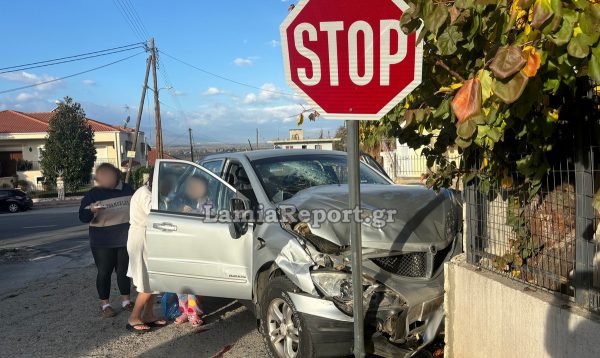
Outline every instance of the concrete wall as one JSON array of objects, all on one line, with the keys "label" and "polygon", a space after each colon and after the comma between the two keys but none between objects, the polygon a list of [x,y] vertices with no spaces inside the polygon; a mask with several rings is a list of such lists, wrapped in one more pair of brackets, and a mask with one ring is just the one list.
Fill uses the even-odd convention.
[{"label": "concrete wall", "polygon": [[600,357],[600,318],[574,306],[568,300],[488,271],[478,269],[465,262],[465,255],[460,255],[445,265],[446,358],[507,358],[511,357],[540,358],[546,357],[557,358],[566,358],[570,357],[585,358]]}]

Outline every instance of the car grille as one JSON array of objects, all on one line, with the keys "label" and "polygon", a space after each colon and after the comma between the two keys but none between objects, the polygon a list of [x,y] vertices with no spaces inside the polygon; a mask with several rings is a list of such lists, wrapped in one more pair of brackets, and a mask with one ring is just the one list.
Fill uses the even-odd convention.
[{"label": "car grille", "polygon": [[427,273],[427,254],[424,252],[415,252],[413,253],[408,253],[394,256],[377,258],[371,259],[375,264],[384,270],[399,275],[409,277],[425,277]]},{"label": "car grille", "polygon": [[[454,245],[450,245],[445,248],[440,250],[433,254],[426,252],[415,252],[386,257],[372,258],[371,261],[382,269],[390,273],[406,277],[417,278],[423,278],[430,277],[437,272],[445,261]],[[433,265],[432,269],[429,265]]]}]

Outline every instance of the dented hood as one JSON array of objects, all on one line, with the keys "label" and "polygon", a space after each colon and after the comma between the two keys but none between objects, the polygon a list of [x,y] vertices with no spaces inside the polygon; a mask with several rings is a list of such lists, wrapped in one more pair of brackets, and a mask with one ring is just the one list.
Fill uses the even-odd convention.
[{"label": "dented hood", "polygon": [[[458,216],[461,215],[453,193],[448,190],[442,190],[438,193],[420,186],[362,184],[361,189],[361,207],[367,215],[372,215],[374,210],[389,209],[397,211],[392,216],[392,221],[379,228],[365,222],[361,223],[363,248],[404,251],[421,251],[435,245],[435,249],[441,249],[447,246],[454,238],[458,223]],[[297,193],[294,197],[279,203],[279,205],[293,206],[298,210],[343,210],[348,208],[348,185],[327,185],[310,188]],[[349,226],[347,222],[332,222],[326,221],[317,227],[314,222],[310,224],[312,233],[319,236],[340,246],[350,246]]]}]

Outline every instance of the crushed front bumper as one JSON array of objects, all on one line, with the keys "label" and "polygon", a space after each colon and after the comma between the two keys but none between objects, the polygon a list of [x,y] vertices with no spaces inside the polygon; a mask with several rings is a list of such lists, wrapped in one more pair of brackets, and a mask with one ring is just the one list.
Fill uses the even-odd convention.
[{"label": "crushed front bumper", "polygon": [[[410,357],[421,348],[430,343],[439,333],[443,326],[443,296],[412,306],[382,307],[378,309],[369,308],[366,313],[365,322],[366,349],[368,353],[375,354],[384,357]],[[340,311],[333,302],[306,294],[288,292],[296,308],[302,315],[315,345],[317,354],[321,357],[344,356],[352,354],[353,342],[353,318]]]}]

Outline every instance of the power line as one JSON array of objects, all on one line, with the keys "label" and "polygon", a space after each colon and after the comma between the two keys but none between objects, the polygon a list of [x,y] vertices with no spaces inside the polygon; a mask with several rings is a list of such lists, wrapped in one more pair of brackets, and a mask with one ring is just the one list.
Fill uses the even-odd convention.
[{"label": "power line", "polygon": [[226,81],[243,86],[250,88],[256,89],[262,91],[278,94],[285,96],[294,97],[300,97],[299,95],[280,91],[275,90],[271,90],[248,84],[235,80],[226,77],[204,69],[191,64],[185,61],[175,57],[159,49],[159,52],[170,58],[187,66],[195,69],[203,73]]},{"label": "power line", "polygon": [[97,54],[100,53],[110,51],[122,49],[129,47],[136,48],[141,45],[145,45],[145,42],[138,42],[140,43],[135,43],[127,45],[112,48],[96,51],[75,55],[58,58],[54,59],[35,62],[30,63],[26,64],[11,66],[0,68],[0,71],[2,71],[19,67],[23,67],[36,65],[46,63],[64,60],[79,57]]},{"label": "power line", "polygon": [[142,33],[137,27],[133,20],[130,17],[129,13],[125,11],[125,9],[120,1],[116,0],[113,0],[113,2],[123,16],[136,37],[142,41],[143,41],[144,38]]},{"label": "power line", "polygon": [[4,71],[0,71],[0,74],[10,73],[28,70],[38,68],[56,65],[60,64],[67,63],[99,57],[129,51],[140,48],[140,46],[133,47],[110,52],[106,52],[88,56],[55,62],[26,67],[22,67],[14,69]]},{"label": "power line", "polygon": [[128,5],[129,9],[130,9],[134,19],[137,23],[143,35],[147,36],[145,37],[150,37],[148,32],[146,28],[141,20],[141,18],[133,5],[129,0],[125,0],[123,4]]},{"label": "power line", "polygon": [[6,90],[0,91],[0,94],[3,94],[30,88],[59,81],[77,76],[84,74],[104,68],[124,61],[139,55],[146,51],[142,51],[133,55],[111,62],[94,68],[76,73],[62,77],[46,81],[40,82],[34,84]]}]

